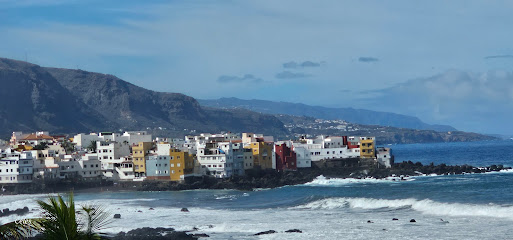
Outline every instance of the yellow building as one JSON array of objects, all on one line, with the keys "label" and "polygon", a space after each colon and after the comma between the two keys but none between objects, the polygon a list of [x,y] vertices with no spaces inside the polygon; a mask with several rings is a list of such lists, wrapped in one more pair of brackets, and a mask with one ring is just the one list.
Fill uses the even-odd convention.
[{"label": "yellow building", "polygon": [[374,138],[362,138],[360,141],[360,157],[363,158],[375,158],[376,156],[375,146],[375,142]]},{"label": "yellow building", "polygon": [[153,142],[140,142],[136,145],[132,146],[132,157],[133,159],[135,176],[137,177],[141,177],[146,176],[146,157],[149,153],[149,152],[154,146]]},{"label": "yellow building", "polygon": [[253,157],[253,163],[255,167],[259,166],[263,169],[268,169],[273,168],[273,162],[272,164],[273,156],[273,143],[261,142],[251,142],[246,148],[252,149]]},{"label": "yellow building", "polygon": [[176,149],[170,149],[170,177],[171,181],[179,181],[184,180],[185,176],[189,174],[192,174],[194,169],[194,155],[190,154],[187,152],[182,152]]}]

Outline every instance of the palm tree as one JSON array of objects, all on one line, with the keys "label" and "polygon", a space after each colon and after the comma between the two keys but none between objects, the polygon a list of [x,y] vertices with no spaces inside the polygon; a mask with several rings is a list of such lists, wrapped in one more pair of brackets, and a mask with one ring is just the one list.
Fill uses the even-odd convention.
[{"label": "palm tree", "polygon": [[32,219],[30,220],[24,220],[11,222],[1,225],[0,226],[0,239],[23,239],[33,234],[34,233],[38,232],[41,226],[39,225],[38,220]]},{"label": "palm tree", "polygon": [[103,234],[98,232],[110,223],[109,216],[103,207],[99,206],[81,206],[79,211],[76,211],[74,202],[73,193],[70,193],[66,202],[61,195],[54,197],[49,197],[47,202],[39,200],[37,202],[43,212],[42,218],[36,219],[29,219],[8,223],[0,226],[0,239],[20,239],[31,235],[35,232],[41,232],[46,239],[84,240],[100,239]]}]

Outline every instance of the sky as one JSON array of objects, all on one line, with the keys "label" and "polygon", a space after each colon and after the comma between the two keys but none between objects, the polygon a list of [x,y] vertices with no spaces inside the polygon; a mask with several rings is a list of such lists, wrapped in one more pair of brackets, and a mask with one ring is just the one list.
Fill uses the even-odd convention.
[{"label": "sky", "polygon": [[214,99],[224,97],[292,102],[331,107],[349,107],[391,112],[415,116],[428,123],[452,125],[459,130],[499,134],[513,134],[510,120],[513,116],[513,30],[512,1],[433,0],[427,1],[392,0],[358,1],[269,0],[241,1],[205,1],[59,0],[0,0],[0,57],[24,60],[43,66],[78,69],[111,74],[134,84],[156,91],[182,93],[200,99]]}]

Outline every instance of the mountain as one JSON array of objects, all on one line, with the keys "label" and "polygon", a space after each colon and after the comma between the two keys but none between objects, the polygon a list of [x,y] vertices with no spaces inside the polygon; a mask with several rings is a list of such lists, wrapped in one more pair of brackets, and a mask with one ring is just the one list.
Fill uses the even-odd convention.
[{"label": "mountain", "polygon": [[57,133],[71,133],[106,130],[110,131],[119,129],[128,130],[137,130],[141,129],[160,134],[185,134],[197,132],[207,132],[230,131],[236,132],[247,131],[263,132],[267,134],[285,135],[286,131],[282,122],[272,115],[262,114],[241,109],[229,110],[224,110],[202,107],[194,98],[178,93],[168,93],[151,91],[131,84],[112,75],[69,69],[47,68],[24,62],[0,58],[0,80],[2,101],[0,101],[0,135],[4,136],[13,131],[25,131],[46,130]]},{"label": "mountain", "polygon": [[0,58],[0,94],[1,98],[0,103],[0,133],[3,137],[11,131],[30,131],[42,129],[57,132],[64,132],[66,131],[77,132],[89,130],[96,130],[113,126],[110,122],[91,108],[76,98],[68,91],[50,74],[43,68],[36,65],[24,62]]},{"label": "mountain", "polygon": [[221,98],[216,100],[197,100],[201,105],[211,107],[225,109],[230,109],[241,108],[263,113],[272,114],[282,114],[313,117],[321,119],[339,119],[354,123],[372,125],[388,126],[400,128],[406,128],[424,130],[433,130],[441,132],[455,131],[456,129],[450,126],[444,125],[432,125],[422,122],[419,118],[415,117],[393,113],[349,108],[332,108],[317,106],[311,106],[299,103],[277,102],[262,100],[246,100],[235,98]]}]

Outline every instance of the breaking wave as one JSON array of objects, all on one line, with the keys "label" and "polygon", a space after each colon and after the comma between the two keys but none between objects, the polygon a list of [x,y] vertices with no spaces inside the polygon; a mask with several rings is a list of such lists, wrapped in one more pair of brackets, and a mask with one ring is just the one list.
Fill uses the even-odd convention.
[{"label": "breaking wave", "polygon": [[364,178],[360,179],[354,178],[327,178],[322,175],[320,175],[312,181],[304,184],[302,185],[307,186],[340,186],[357,183],[387,183],[396,182],[411,181],[416,180],[412,177],[388,177],[383,179],[369,178]]},{"label": "breaking wave", "polygon": [[434,201],[429,199],[419,200],[413,198],[392,200],[386,199],[360,198],[328,198],[320,200],[314,201],[306,204],[294,207],[291,209],[333,209],[342,208],[377,209],[389,208],[390,209],[411,209],[425,214],[453,216],[467,216],[490,217],[498,217],[513,220],[513,206],[505,206],[490,204],[472,204],[450,203],[443,203]]}]

